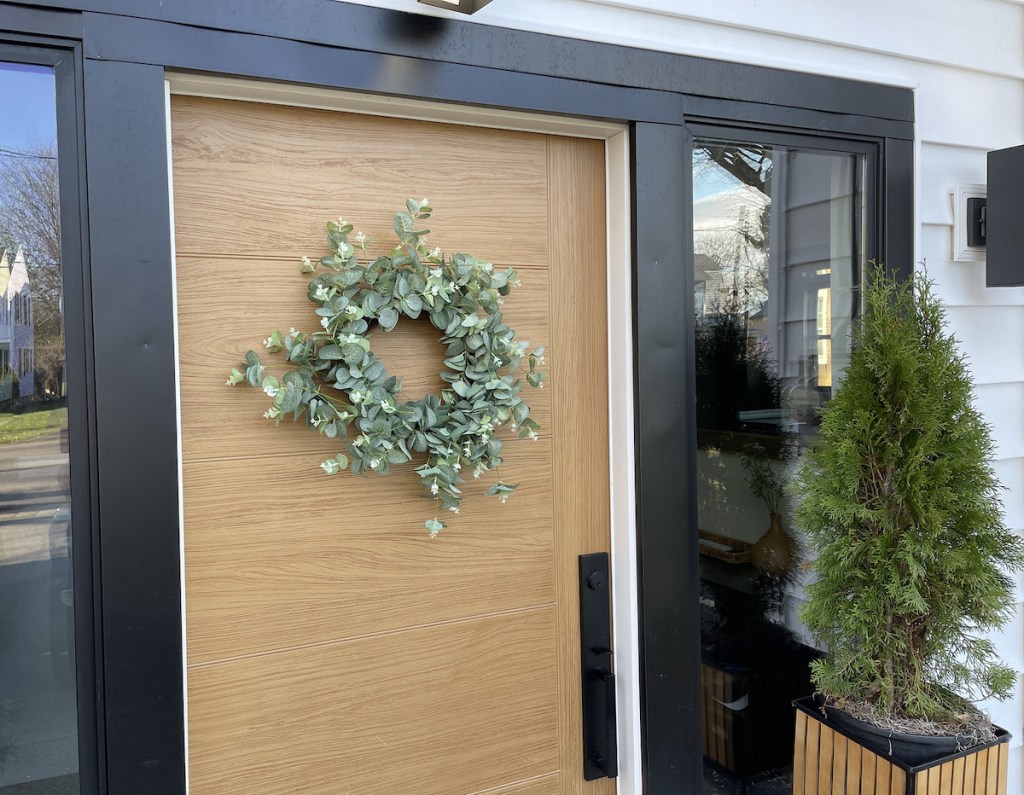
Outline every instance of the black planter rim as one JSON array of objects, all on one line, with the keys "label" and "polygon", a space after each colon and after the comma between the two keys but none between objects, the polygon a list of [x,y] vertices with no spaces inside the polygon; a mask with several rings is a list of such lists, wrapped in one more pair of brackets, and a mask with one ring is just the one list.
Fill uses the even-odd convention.
[{"label": "black planter rim", "polygon": [[[993,740],[976,745],[968,749],[944,756],[922,764],[914,765],[909,765],[897,758],[885,753],[877,753],[870,748],[866,749],[885,758],[887,762],[895,765],[910,775],[914,775],[920,772],[975,753],[1009,742],[1012,736],[1006,729],[993,725],[996,736]],[[792,701],[795,708],[859,745],[865,747],[860,737],[823,715],[821,709],[816,702],[814,696],[809,696]]]}]

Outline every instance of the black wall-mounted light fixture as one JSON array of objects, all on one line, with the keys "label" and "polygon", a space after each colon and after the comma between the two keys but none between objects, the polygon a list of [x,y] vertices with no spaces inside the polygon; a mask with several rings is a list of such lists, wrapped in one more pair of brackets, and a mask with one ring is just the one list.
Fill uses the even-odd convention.
[{"label": "black wall-mounted light fixture", "polygon": [[418,2],[435,7],[442,8],[466,14],[473,14],[491,2],[491,0],[418,0]]},{"label": "black wall-mounted light fixture", "polygon": [[987,159],[987,201],[984,210],[984,225],[981,232],[986,250],[986,285],[990,287],[1024,285],[1024,224],[1021,219],[1024,208],[1024,145],[990,152]]},{"label": "black wall-mounted light fixture", "polygon": [[987,198],[972,197],[967,199],[967,234],[966,241],[968,246],[974,248],[985,247],[987,236]]}]

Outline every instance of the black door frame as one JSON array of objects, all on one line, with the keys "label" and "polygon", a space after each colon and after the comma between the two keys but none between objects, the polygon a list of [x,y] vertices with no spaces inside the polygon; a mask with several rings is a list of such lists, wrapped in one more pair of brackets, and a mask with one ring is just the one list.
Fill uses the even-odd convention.
[{"label": "black door frame", "polygon": [[49,67],[53,70],[57,124],[58,184],[61,225],[60,234],[64,332],[66,353],[65,372],[68,410],[69,474],[74,487],[70,495],[73,520],[72,567],[79,760],[79,775],[87,780],[98,780],[104,773],[102,712],[97,708],[104,698],[97,638],[102,617],[94,583],[98,576],[97,538],[93,531],[97,518],[95,445],[92,436],[95,413],[94,377],[91,370],[92,326],[88,263],[88,224],[84,174],[84,142],[82,124],[82,51],[80,43],[65,39],[34,36],[4,36],[0,38],[0,61]]},{"label": "black door frame", "polygon": [[81,283],[68,285],[84,308],[82,340],[70,354],[81,356],[84,397],[80,467],[73,472],[75,493],[91,497],[81,510],[94,517],[93,559],[76,562],[76,605],[96,604],[93,616],[80,616],[80,632],[92,632],[93,650],[79,645],[79,670],[98,674],[79,686],[95,708],[93,734],[83,731],[83,792],[182,794],[185,786],[176,400],[164,82],[165,68],[618,121],[630,124],[631,139],[638,525],[644,782],[648,793],[700,791],[699,675],[692,324],[681,308],[692,293],[690,123],[714,123],[862,141],[877,151],[879,198],[877,257],[909,267],[913,254],[913,94],[907,89],[483,26],[323,0],[180,0],[171,4],[153,0],[0,0],[0,42],[27,41],[74,54],[74,149],[60,142],[61,172],[75,171],[79,204],[61,211],[81,220]]}]

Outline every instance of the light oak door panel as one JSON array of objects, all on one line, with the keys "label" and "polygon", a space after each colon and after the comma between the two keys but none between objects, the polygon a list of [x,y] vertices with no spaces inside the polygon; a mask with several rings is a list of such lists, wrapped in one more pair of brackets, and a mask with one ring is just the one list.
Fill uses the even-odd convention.
[{"label": "light oak door panel", "polygon": [[560,787],[559,777],[557,773],[493,789],[489,789],[476,795],[557,795],[561,792]]},{"label": "light oak door panel", "polygon": [[558,659],[575,663],[560,666],[561,758],[564,791],[575,791],[583,756],[580,706],[582,699],[579,663],[578,555],[582,552],[608,550],[610,525],[607,414],[608,387],[605,273],[606,265],[603,144],[553,137],[549,139],[549,223],[552,287],[549,298],[554,347],[561,352],[551,363],[553,457],[554,529],[567,543],[554,544],[556,599],[563,608],[558,614]]},{"label": "light oak door panel", "polygon": [[[189,673],[191,791],[195,792],[295,793],[300,792],[447,795],[472,792],[558,768],[553,607],[543,607],[505,616],[496,616],[284,652],[194,668]],[[280,747],[288,753],[267,753]],[[227,699],[234,708],[223,709]]]},{"label": "light oak door panel", "polygon": [[[343,639],[386,630],[554,603],[551,442],[541,439],[524,459],[524,445],[508,445],[507,469],[523,484],[508,504],[481,497],[467,499],[456,522],[443,532],[459,540],[427,539],[422,520],[432,504],[421,498],[418,478],[410,465],[385,477],[321,476],[309,455],[187,463],[184,470],[186,529],[192,533],[187,549],[188,654],[193,663],[303,644]],[[225,494],[249,494],[244,511]]]},{"label": "light oak door panel", "polygon": [[379,244],[373,251],[386,253],[393,238],[390,218],[416,188],[441,212],[429,224],[437,241],[458,241],[459,248],[501,265],[546,262],[548,241],[546,136],[416,121],[396,123],[394,119],[270,105],[255,107],[249,103],[186,97],[175,97],[174,145],[190,156],[175,163],[175,223],[196,233],[176,249],[181,253],[274,256],[292,259],[324,247],[323,222],[340,214],[354,221]]},{"label": "light oak door panel", "polygon": [[[609,548],[604,147],[602,142],[221,100],[172,97],[172,123],[182,437],[190,782],[194,795],[242,793],[499,794],[612,793],[613,781],[583,782],[576,556]],[[341,214],[376,238],[375,253],[391,247],[390,217],[410,192],[429,197],[438,214],[430,220],[432,242],[518,268],[523,285],[502,308],[519,338],[546,345],[550,378],[543,390],[524,389],[542,429],[538,442],[508,438],[500,477],[523,485],[506,505],[481,495],[494,474],[465,484],[470,496],[437,540],[428,539],[423,522],[430,512],[411,463],[385,477],[323,476],[318,463],[339,450],[341,443],[261,418],[268,400],[256,389],[223,386],[227,371],[273,330],[315,324],[298,258],[324,252],[324,222]],[[404,319],[392,334],[376,333],[373,344],[410,399],[438,390],[443,351],[429,322]]]}]

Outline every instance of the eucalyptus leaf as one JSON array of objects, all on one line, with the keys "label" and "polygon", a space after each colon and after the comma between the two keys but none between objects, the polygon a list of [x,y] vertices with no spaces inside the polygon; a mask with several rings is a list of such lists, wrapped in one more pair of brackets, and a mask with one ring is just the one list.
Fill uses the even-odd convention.
[{"label": "eucalyptus leaf", "polygon": [[280,408],[281,412],[286,413],[291,412],[298,408],[301,404],[302,392],[294,388],[287,388],[281,393],[282,397]]},{"label": "eucalyptus leaf", "polygon": [[342,348],[335,344],[325,344],[319,349],[318,358],[322,360],[339,360],[344,358]]},{"label": "eucalyptus leaf", "polygon": [[418,315],[423,310],[423,302],[420,296],[415,293],[410,293],[405,299],[404,304],[410,314],[414,313]]},{"label": "eucalyptus leaf", "polygon": [[395,214],[393,221],[393,226],[394,230],[400,237],[412,231],[415,225],[412,215],[408,212],[400,211]]},{"label": "eucalyptus leaf", "polygon": [[389,307],[380,312],[378,318],[380,324],[385,331],[389,331],[396,326],[399,318],[399,313],[393,307]]},{"label": "eucalyptus leaf", "polygon": [[371,313],[377,313],[379,309],[387,303],[387,299],[382,295],[375,291],[370,291],[365,297],[363,301],[363,307]]},{"label": "eucalyptus leaf", "polygon": [[347,343],[340,348],[341,358],[351,367],[359,365],[364,360],[365,352],[362,346],[354,343]]}]

